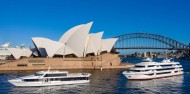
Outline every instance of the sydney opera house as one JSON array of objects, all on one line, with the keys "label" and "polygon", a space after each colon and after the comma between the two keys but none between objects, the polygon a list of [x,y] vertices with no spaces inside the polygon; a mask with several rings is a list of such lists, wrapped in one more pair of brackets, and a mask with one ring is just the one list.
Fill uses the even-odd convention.
[{"label": "sydney opera house", "polygon": [[95,56],[96,55],[100,55],[102,51],[103,52],[110,52],[117,39],[115,38],[106,39],[102,39],[103,32],[93,33],[95,34],[89,34],[89,32],[93,22],[90,22],[90,23],[79,25],[72,28],[62,35],[62,36],[58,41],[54,41],[46,38],[36,37],[32,38],[32,40],[35,46],[36,50],[35,54],[41,57],[63,57],[68,56],[81,57],[85,57],[90,54]]},{"label": "sydney opera house", "polygon": [[70,29],[63,34],[61,38],[57,41],[41,37],[33,37],[32,40],[34,47],[33,49],[29,49],[24,47],[16,48],[5,48],[7,49],[7,53],[9,54],[11,58],[14,58],[14,60],[4,60],[5,63],[1,64],[0,65],[0,69],[3,70],[33,70],[46,69],[50,66],[55,69],[88,69],[109,68],[116,68],[120,66],[120,59],[118,55],[113,48],[114,45],[117,40],[117,38],[102,39],[103,33],[104,32],[90,33],[89,34],[93,22],[88,22],[90,23],[78,25]]}]

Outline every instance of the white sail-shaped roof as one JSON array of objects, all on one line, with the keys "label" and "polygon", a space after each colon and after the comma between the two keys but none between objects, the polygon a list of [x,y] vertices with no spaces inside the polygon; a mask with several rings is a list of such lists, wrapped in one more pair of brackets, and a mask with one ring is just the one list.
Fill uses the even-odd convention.
[{"label": "white sail-shaped roof", "polygon": [[64,55],[67,55],[72,54],[76,55],[75,51],[70,48],[69,46],[65,46],[65,50]]},{"label": "white sail-shaped roof", "polygon": [[23,49],[19,48],[7,48],[10,53],[16,58],[14,59],[20,59],[21,56],[30,57],[32,53],[32,51],[30,49],[26,48],[21,48]]},{"label": "white sail-shaped roof", "polygon": [[22,56],[29,57],[31,56],[32,52],[29,48],[23,48],[23,51]]},{"label": "white sail-shaped roof", "polygon": [[75,55],[76,54],[70,47],[66,46],[63,46],[54,53],[57,55],[65,55],[74,54]]},{"label": "white sail-shaped roof", "polygon": [[105,51],[110,52],[117,39],[118,38],[104,39],[102,41],[101,37],[102,39],[103,32],[101,32],[93,34],[88,34],[93,23],[94,22],[90,22],[90,23],[79,25],[72,28],[67,31],[59,40],[60,41],[54,41],[49,39],[43,38],[32,38],[32,39],[39,54],[39,56],[46,57],[46,56],[51,57],[52,57],[55,55],[66,55],[73,54],[77,56],[78,57],[84,57],[87,55],[85,54],[94,53],[94,55],[100,55],[101,51]]},{"label": "white sail-shaped roof", "polygon": [[105,51],[110,52],[114,45],[117,40],[117,38],[111,38],[109,39],[103,39],[101,45],[101,51]]},{"label": "white sail-shaped roof", "polygon": [[91,23],[88,23],[81,27],[75,31],[67,42],[66,45],[70,47],[73,51],[75,51],[77,57],[83,57],[84,55],[85,47],[88,34],[93,22],[89,22]]},{"label": "white sail-shaped roof", "polygon": [[54,54],[59,55],[63,55],[65,50],[65,46],[63,46],[57,50]]},{"label": "white sail-shaped roof", "polygon": [[8,50],[15,58],[16,59],[20,59],[21,56],[23,52],[21,49],[17,48],[8,48]]},{"label": "white sail-shaped roof", "polygon": [[89,53],[94,53],[94,56],[96,54],[95,45],[94,47],[93,38],[94,34],[89,34],[87,40],[86,41],[85,54],[85,55]]},{"label": "white sail-shaped roof", "polygon": [[82,25],[78,25],[72,28],[65,32],[59,40],[59,42],[60,42],[65,44],[67,42],[74,32],[75,32],[80,28],[85,25],[83,23]]},{"label": "white sail-shaped roof", "polygon": [[32,38],[33,41],[35,45],[40,53],[41,56],[44,57],[48,56],[49,57],[53,57],[57,50],[61,48],[63,45],[64,47],[64,44],[59,42],[55,41],[49,39],[36,37],[37,38]]},{"label": "white sail-shaped roof", "polygon": [[103,32],[98,32],[100,33],[96,33],[93,37],[93,39],[92,37],[95,49],[96,54],[94,55],[99,55],[99,54],[101,50],[100,51],[101,47],[101,43]]},{"label": "white sail-shaped roof", "polygon": [[96,55],[100,55],[98,53],[100,52],[101,44],[101,40],[103,33],[104,32],[100,32],[95,34],[90,34],[89,36],[88,45],[86,50],[86,54],[90,53],[94,53]]}]

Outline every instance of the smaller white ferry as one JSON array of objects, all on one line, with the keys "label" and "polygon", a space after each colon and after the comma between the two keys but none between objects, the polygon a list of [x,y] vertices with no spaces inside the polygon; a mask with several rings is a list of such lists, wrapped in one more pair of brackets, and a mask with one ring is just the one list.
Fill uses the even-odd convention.
[{"label": "smaller white ferry", "polygon": [[69,84],[86,83],[90,82],[89,76],[90,78],[91,74],[89,73],[69,73],[66,71],[50,71],[48,68],[48,71],[41,71],[37,72],[33,75],[26,76],[10,80],[7,81],[16,86],[23,87],[28,86],[26,87],[33,86],[49,86],[58,85]]},{"label": "smaller white ferry", "polygon": [[145,80],[158,78],[174,76],[178,75],[182,75],[183,74],[183,70],[182,65],[181,66],[179,62],[170,61],[172,60],[170,59],[165,59],[161,62],[155,62],[150,59],[145,59],[147,60],[141,60],[143,61],[135,65],[135,67],[131,68],[127,71],[124,71],[123,74],[130,80]]}]

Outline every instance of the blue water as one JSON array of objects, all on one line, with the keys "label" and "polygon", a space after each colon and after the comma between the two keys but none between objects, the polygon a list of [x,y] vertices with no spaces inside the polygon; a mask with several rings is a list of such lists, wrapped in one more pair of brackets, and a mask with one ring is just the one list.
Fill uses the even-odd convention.
[{"label": "blue water", "polygon": [[[183,65],[184,71],[184,75],[172,77],[157,79],[142,81],[132,81],[128,80],[121,74],[125,69],[114,69],[99,71],[101,70],[67,70],[70,72],[89,72],[92,74],[91,79],[90,77],[91,82],[86,84],[66,85],[57,86],[41,87],[21,87],[23,88],[16,87],[7,82],[8,79],[14,77],[18,77],[26,75],[32,74],[36,71],[20,71],[8,72],[4,74],[0,75],[0,94],[42,94],[72,94],[156,94],[190,94],[190,60],[176,59],[175,60],[175,61],[179,61]],[[137,63],[142,59],[126,58],[128,59],[123,59],[123,61],[134,62],[132,63]],[[161,61],[161,59],[155,59],[155,61]]]}]

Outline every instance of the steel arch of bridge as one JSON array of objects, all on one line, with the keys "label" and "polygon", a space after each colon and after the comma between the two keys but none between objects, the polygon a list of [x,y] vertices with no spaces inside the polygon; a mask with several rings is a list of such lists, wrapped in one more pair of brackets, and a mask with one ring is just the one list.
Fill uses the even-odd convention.
[{"label": "steel arch of bridge", "polygon": [[[115,49],[162,49],[177,50],[190,50],[190,49],[189,45],[187,45],[176,40],[172,39],[171,38],[156,34],[146,33],[129,33],[131,34],[126,34],[115,37],[115,38],[119,38],[118,39],[115,45],[114,46]],[[141,46],[135,47],[129,47],[125,46],[125,44],[126,40],[131,39],[136,39],[138,38],[144,38],[157,41],[158,42],[165,44],[167,46],[162,46],[160,45],[156,47],[150,47],[146,46],[146,47],[143,46],[139,47]]]}]

